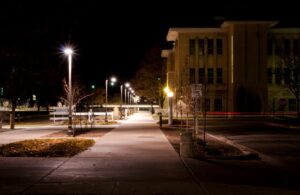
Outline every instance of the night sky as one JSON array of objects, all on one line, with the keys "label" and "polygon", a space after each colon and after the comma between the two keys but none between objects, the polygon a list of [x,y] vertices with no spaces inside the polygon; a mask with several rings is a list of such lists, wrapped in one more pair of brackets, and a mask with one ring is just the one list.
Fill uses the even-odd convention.
[{"label": "night sky", "polygon": [[[220,1],[223,3],[198,1],[124,1],[92,1],[86,0],[82,1],[50,1],[45,0],[41,1],[9,1],[9,3],[1,3],[0,10],[0,14],[1,30],[0,34],[2,38],[17,36],[21,33],[31,32],[37,29],[49,40],[45,44],[53,53],[57,52],[58,63],[66,63],[59,51],[60,47],[64,44],[69,42],[75,45],[77,54],[73,62],[75,74],[79,75],[80,79],[89,84],[104,85],[104,77],[114,74],[124,80],[129,79],[133,76],[145,53],[154,47],[167,48],[170,44],[166,44],[166,36],[167,32],[170,27],[202,27],[217,26],[222,23],[222,17],[228,20],[245,19],[258,19],[283,20],[282,25],[298,25],[300,17],[298,13],[298,6],[291,4],[276,4],[262,5],[258,6],[258,1],[245,2],[239,1]],[[41,40],[37,37],[32,40],[31,47],[35,47]],[[187,3],[183,5],[178,3]]]}]

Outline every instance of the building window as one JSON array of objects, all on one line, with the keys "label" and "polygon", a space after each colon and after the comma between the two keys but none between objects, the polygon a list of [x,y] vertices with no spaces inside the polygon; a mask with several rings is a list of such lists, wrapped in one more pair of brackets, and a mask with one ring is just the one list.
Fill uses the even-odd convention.
[{"label": "building window", "polygon": [[214,80],[213,73],[214,73],[213,68],[208,68],[207,71],[208,71],[207,74],[208,78],[207,79],[207,83],[211,84],[211,82],[212,84]]},{"label": "building window", "polygon": [[199,68],[199,83],[204,83],[205,79],[205,69],[203,68]]},{"label": "building window", "polygon": [[214,101],[214,111],[217,112],[222,111],[222,99],[220,98],[216,98]]},{"label": "building window", "polygon": [[275,54],[278,55],[282,54],[282,49],[281,40],[276,40],[275,45]]},{"label": "building window", "polygon": [[199,55],[204,55],[205,52],[205,48],[204,39],[200,39],[198,40],[199,50]]},{"label": "building window", "polygon": [[214,43],[214,40],[212,39],[208,39],[207,42],[207,52],[209,55],[213,55],[214,54],[213,50],[214,52],[214,45],[213,47]]},{"label": "building window", "polygon": [[217,53],[218,55],[222,55],[223,53],[223,44],[222,39],[217,39]]},{"label": "building window", "polygon": [[272,55],[273,51],[273,40],[272,39],[268,39],[267,44],[267,49],[268,55]]},{"label": "building window", "polygon": [[190,84],[194,84],[195,82],[195,68],[190,68],[189,73],[189,80]]},{"label": "building window", "polygon": [[272,68],[268,68],[267,71],[267,75],[268,83],[271,84],[272,82]]},{"label": "building window", "polygon": [[284,78],[285,84],[289,84],[291,80],[291,73],[289,68],[285,68],[284,71]]},{"label": "building window", "polygon": [[223,73],[222,68],[217,68],[217,83],[220,83],[218,84],[223,83]]},{"label": "building window", "polygon": [[210,110],[210,99],[206,98],[205,101],[204,110],[205,108],[204,112],[209,112]]},{"label": "building window", "polygon": [[298,55],[299,53],[299,40],[298,39],[294,39],[293,42],[293,53],[294,55]]},{"label": "building window", "polygon": [[194,39],[190,39],[189,42],[189,54],[191,55],[195,55],[195,40]]},{"label": "building window", "polygon": [[291,50],[289,49],[291,49],[290,44],[290,40],[289,39],[285,39],[284,42],[284,51],[285,55],[290,55],[291,54]]},{"label": "building window", "polygon": [[281,68],[276,68],[275,71],[275,83],[277,84],[281,84]]},{"label": "building window", "polygon": [[296,99],[288,99],[288,110],[291,111],[296,111]]}]

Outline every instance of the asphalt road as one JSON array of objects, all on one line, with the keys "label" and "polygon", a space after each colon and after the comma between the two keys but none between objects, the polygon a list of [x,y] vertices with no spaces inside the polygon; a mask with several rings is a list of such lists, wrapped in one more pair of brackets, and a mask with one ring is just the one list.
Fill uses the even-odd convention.
[{"label": "asphalt road", "polygon": [[[259,153],[262,160],[269,165],[274,167],[280,171],[288,180],[292,180],[295,178],[299,178],[300,174],[300,169],[299,165],[300,159],[300,129],[291,129],[282,127],[275,125],[269,120],[261,118],[245,118],[241,119],[207,119],[207,131],[205,132],[215,135],[222,136],[233,142],[249,148]],[[203,129],[203,120],[199,119],[199,128]]]}]

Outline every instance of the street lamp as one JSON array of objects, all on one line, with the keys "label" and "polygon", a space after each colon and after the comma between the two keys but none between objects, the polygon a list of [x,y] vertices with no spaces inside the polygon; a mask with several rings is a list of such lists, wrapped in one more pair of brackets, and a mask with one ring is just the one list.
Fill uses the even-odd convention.
[{"label": "street lamp", "polygon": [[68,133],[72,133],[73,132],[72,125],[72,107],[73,103],[72,94],[72,73],[71,75],[72,67],[72,59],[73,49],[69,47],[67,47],[64,49],[64,53],[68,56],[68,67],[69,71],[68,72],[69,78],[69,82],[68,99],[69,104],[68,115]]},{"label": "street lamp", "polygon": [[170,91],[167,93],[169,104],[169,113],[168,120],[168,124],[171,125],[173,124],[173,115],[172,117],[173,113],[173,103],[172,105],[173,97],[174,95],[172,91]]},{"label": "street lamp", "polygon": [[127,96],[126,98],[127,94],[127,88],[131,87],[129,86],[131,85],[127,82],[128,83],[125,83],[124,95],[125,99],[125,104],[128,103],[128,99],[126,103]]},{"label": "street lamp", "polygon": [[[110,80],[106,79],[105,81],[106,93],[106,111],[105,118],[105,122],[108,122],[107,116],[107,112],[108,100],[108,81]],[[111,85],[115,85],[114,84],[117,80],[115,77],[111,77],[110,79]]]},{"label": "street lamp", "polygon": [[120,85],[120,99],[121,97],[120,102],[121,107],[122,107],[123,101],[122,95],[123,91],[123,85]]}]

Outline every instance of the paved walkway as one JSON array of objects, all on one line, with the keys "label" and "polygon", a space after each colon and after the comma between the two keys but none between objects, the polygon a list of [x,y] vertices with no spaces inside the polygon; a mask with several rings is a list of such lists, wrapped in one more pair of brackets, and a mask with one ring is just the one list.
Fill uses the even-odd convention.
[{"label": "paved walkway", "polygon": [[118,127],[97,140],[95,145],[91,149],[80,154],[72,158],[0,158],[0,185],[1,193],[58,193],[97,194],[206,194],[189,172],[180,158],[148,113],[136,113]]}]

